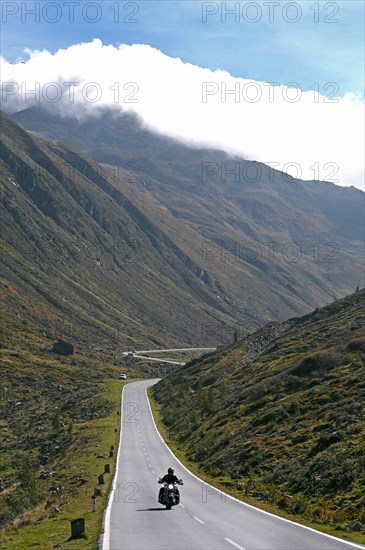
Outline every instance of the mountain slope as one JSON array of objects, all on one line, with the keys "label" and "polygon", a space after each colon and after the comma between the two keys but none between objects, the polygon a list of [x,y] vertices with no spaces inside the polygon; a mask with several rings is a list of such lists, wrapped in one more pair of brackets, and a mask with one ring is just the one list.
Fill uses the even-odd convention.
[{"label": "mountain slope", "polygon": [[[69,336],[76,336],[84,342],[94,338],[110,347],[110,342],[128,345],[139,343],[164,345],[175,343],[177,338],[182,342],[200,342],[201,323],[217,320],[222,323],[233,322],[233,308],[223,308],[214,291],[214,277],[209,285],[201,281],[201,269],[173,239],[174,232],[183,232],[177,223],[170,233],[167,222],[155,223],[163,214],[160,208],[150,204],[137,203],[127,185],[120,179],[115,183],[113,177],[83,155],[69,147],[30,136],[6,115],[2,115],[1,172],[2,200],[2,227],[3,273],[6,298],[5,303],[10,311],[19,306],[19,298],[31,318],[35,309],[43,311],[36,320],[43,328],[56,319],[65,326]],[[193,315],[198,320],[195,325],[190,322]]]},{"label": "mountain slope", "polygon": [[[254,216],[257,224],[273,222],[272,216],[274,212],[287,215],[275,221],[278,228],[286,229],[297,220],[298,229],[317,236],[319,231],[327,231],[336,228],[340,235],[355,240],[362,240],[363,216],[357,202],[364,199],[364,194],[354,187],[345,188],[324,182],[306,182],[291,177],[262,163],[254,162],[213,149],[193,148],[188,145],[154,133],[141,125],[141,121],[135,115],[110,109],[96,109],[92,116],[81,118],[61,116],[41,108],[32,108],[11,115],[25,128],[49,138],[72,144],[84,151],[98,162],[123,167],[130,171],[130,181],[136,186],[140,176],[140,183],[169,207],[177,206],[180,193],[188,192],[196,199],[209,196],[215,208],[217,198],[223,207],[227,205],[221,201],[234,202],[239,201],[241,215]],[[289,235],[296,243],[299,236],[292,227]],[[309,222],[308,215],[318,218],[314,225]],[[160,192],[160,187],[171,192],[164,197]],[[299,227],[307,219],[306,228]],[[186,207],[185,215],[189,214]]]},{"label": "mountain slope", "polygon": [[230,488],[243,498],[248,497],[273,504],[286,511],[310,520],[342,529],[355,522],[364,522],[365,496],[364,490],[365,474],[363,459],[365,451],[365,317],[365,289],[301,318],[294,318],[284,323],[269,324],[236,344],[192,362],[170,375],[155,387],[154,395],[161,407],[161,415],[170,436],[187,458],[223,486]]},{"label": "mountain slope", "polygon": [[[130,376],[145,374],[149,367],[147,361],[137,366],[133,359],[122,358],[122,351],[138,346],[173,346],[177,343],[200,343],[201,325],[191,322],[192,315],[201,322],[233,323],[233,309],[224,311],[212,288],[200,281],[201,270],[173,238],[175,233],[183,233],[178,223],[168,232],[168,220],[158,224],[154,221],[165,214],[159,207],[134,200],[133,193],[123,181],[129,175],[122,170],[119,181],[85,155],[70,147],[41,139],[27,133],[14,120],[1,113],[0,181],[1,185],[1,260],[0,327],[2,339],[2,367],[0,385],[1,402],[0,407],[1,443],[0,523],[23,522],[22,513],[38,505],[43,498],[46,508],[48,479],[37,480],[45,463],[53,479],[64,479],[63,464],[79,460],[78,450],[85,436],[85,423],[111,414],[111,404],[107,403],[100,384],[107,378],[116,378],[121,368]],[[61,338],[74,345],[74,353],[66,357],[52,351],[52,345]],[[34,489],[33,494],[19,484],[25,469],[28,476],[31,465],[33,481],[43,486],[39,493]],[[67,475],[67,499],[75,491]],[[73,424],[77,425],[78,438],[72,436]]]},{"label": "mountain slope", "polygon": [[[244,333],[247,324],[256,328],[266,320],[280,320],[303,313],[354,290],[363,281],[364,265],[363,235],[364,229],[364,193],[354,188],[344,188],[323,182],[305,182],[294,179],[261,163],[248,162],[220,151],[197,149],[153,133],[142,127],[133,115],[109,110],[95,111],[94,115],[80,120],[61,117],[41,109],[29,109],[13,116],[27,128],[53,139],[60,139],[81,148],[99,162],[109,165],[113,175],[126,171],[122,192],[133,192],[133,201],[166,232],[202,272],[203,282],[211,286],[223,311],[234,309],[235,326],[221,326],[217,319],[211,329],[218,339],[221,332],[229,333],[229,342],[236,327]],[[163,209],[163,217],[157,209],[157,217],[151,210],[151,206]]]}]

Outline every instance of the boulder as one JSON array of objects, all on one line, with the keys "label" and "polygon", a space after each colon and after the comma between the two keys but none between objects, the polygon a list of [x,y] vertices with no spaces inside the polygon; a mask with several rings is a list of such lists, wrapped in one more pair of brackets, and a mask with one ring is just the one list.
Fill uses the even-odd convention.
[{"label": "boulder", "polygon": [[43,455],[42,454],[39,460],[41,466],[45,466],[49,461],[50,460],[50,456],[46,454]]},{"label": "boulder", "polygon": [[74,346],[71,344],[61,339],[60,339],[55,343],[54,343],[53,347],[51,350],[51,352],[66,356],[68,355],[72,355],[74,352]]},{"label": "boulder", "polygon": [[309,452],[308,456],[313,456],[320,452],[321,452],[326,449],[330,446],[336,443],[337,443],[343,439],[341,434],[340,433],[336,431],[337,432],[333,432],[330,434],[325,434],[321,436],[317,442],[311,449]]}]

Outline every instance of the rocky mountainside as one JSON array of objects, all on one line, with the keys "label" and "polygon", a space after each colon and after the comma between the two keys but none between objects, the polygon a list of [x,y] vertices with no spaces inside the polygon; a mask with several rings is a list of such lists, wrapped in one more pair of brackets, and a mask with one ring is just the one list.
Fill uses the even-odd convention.
[{"label": "rocky mountainside", "polygon": [[211,290],[219,310],[235,318],[234,324],[222,324],[217,316],[212,323],[204,325],[204,330],[214,335],[215,341],[229,342],[237,328],[244,334],[266,321],[275,321],[298,315],[352,291],[363,282],[364,264],[363,236],[364,228],[364,193],[355,188],[345,188],[324,182],[306,182],[292,178],[263,164],[232,157],[221,151],[194,148],[153,133],[141,125],[134,115],[110,110],[98,110],[88,118],[68,118],[40,109],[30,109],[13,115],[26,128],[53,140],[61,140],[83,150],[106,169],[109,165],[114,176],[124,173],[116,185],[125,193],[133,193],[134,204],[155,224],[168,234],[179,256],[199,275],[204,286]]},{"label": "rocky mountainside", "polygon": [[235,344],[191,362],[168,376],[155,387],[154,395],[161,407],[161,416],[170,437],[187,460],[223,488],[230,490],[239,497],[259,505],[263,502],[279,511],[295,515],[342,531],[363,529],[365,524],[365,472],[363,459],[365,454],[365,290],[361,290],[303,317],[290,319],[284,323],[269,324]]},{"label": "rocky mountainside", "polygon": [[40,331],[52,330],[55,336],[61,335],[91,344],[105,345],[107,350],[116,346],[159,345],[182,343],[200,343],[203,327],[210,322],[233,324],[236,312],[232,305],[223,305],[216,293],[221,281],[205,273],[197,261],[198,253],[190,254],[190,243],[195,241],[194,248],[201,246],[195,233],[187,230],[160,207],[149,203],[122,180],[128,176],[124,170],[116,180],[111,172],[100,167],[83,154],[66,145],[43,140],[29,134],[3,113],[1,152],[2,219],[1,234],[4,308],[14,316],[20,314],[39,326]]}]

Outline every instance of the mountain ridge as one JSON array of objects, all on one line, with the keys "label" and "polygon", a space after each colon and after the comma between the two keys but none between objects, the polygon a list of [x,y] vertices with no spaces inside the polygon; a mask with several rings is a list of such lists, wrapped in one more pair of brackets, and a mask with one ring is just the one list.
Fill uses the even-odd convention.
[{"label": "mountain ridge", "polygon": [[[115,155],[116,143],[124,159],[136,158],[134,147],[140,135],[138,155],[147,161],[145,167],[129,164],[124,169],[120,165],[98,164],[72,146],[24,132],[5,115],[3,126],[11,142],[3,144],[3,174],[16,183],[17,176],[32,201],[32,187],[38,178],[52,178],[52,186],[38,188],[38,203],[48,217],[53,217],[73,240],[89,233],[88,219],[92,220],[92,243],[86,242],[96,263],[93,268],[104,271],[97,257],[113,252],[113,259],[108,257],[108,272],[113,273],[124,263],[129,272],[125,284],[136,270],[146,283],[142,283],[145,299],[128,290],[129,308],[138,303],[138,325],[144,318],[146,309],[155,311],[149,323],[153,326],[161,314],[175,330],[175,336],[181,334],[184,344],[196,342],[208,344],[231,341],[235,330],[248,331],[269,320],[281,320],[307,311],[355,288],[361,280],[363,251],[360,238],[363,215],[361,208],[362,191],[331,187],[328,195],[328,185],[316,186],[281,176],[272,187],[267,179],[256,184],[246,181],[240,186],[231,181],[226,191],[217,176],[202,186],[201,178],[202,162],[228,161],[223,152],[217,160],[217,151],[195,150],[139,129],[134,118],[128,118],[124,129],[120,119],[107,112],[102,119],[94,118],[85,127],[74,121],[65,126],[64,120],[43,112],[40,122],[55,131],[62,127],[61,136],[73,135],[86,146],[96,133],[104,145],[113,136],[113,143],[106,153]],[[185,293],[177,309],[169,289],[174,287],[180,280]],[[317,215],[317,198],[321,193],[331,216]],[[16,153],[22,158],[21,148],[27,152],[26,177],[22,176]],[[149,139],[153,151],[160,157],[158,173],[149,173],[157,161],[149,151]],[[20,115],[37,122],[40,110],[29,110]],[[335,226],[333,220],[341,203],[345,213]],[[313,205],[305,215],[297,208],[300,201],[302,205]],[[197,306],[193,314],[189,311],[191,300],[207,306]],[[12,201],[10,192],[4,195],[6,209]],[[162,172],[167,176],[163,182],[154,177]],[[161,335],[166,328],[163,322],[157,331]],[[14,191],[14,186],[7,180],[8,190]],[[41,247],[45,253],[48,245],[45,240]],[[75,207],[84,213],[75,215]],[[111,267],[117,259],[120,266]],[[161,309],[172,311],[167,316]],[[131,143],[128,136],[133,127]],[[167,301],[163,309],[157,306]],[[113,219],[107,218],[113,211]]]}]

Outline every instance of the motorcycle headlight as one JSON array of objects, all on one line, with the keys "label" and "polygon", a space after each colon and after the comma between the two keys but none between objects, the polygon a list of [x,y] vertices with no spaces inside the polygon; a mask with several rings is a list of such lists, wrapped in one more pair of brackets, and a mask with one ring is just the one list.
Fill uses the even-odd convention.
[{"label": "motorcycle headlight", "polygon": [[169,484],[168,487],[169,490],[173,490],[174,487],[173,484]]}]

